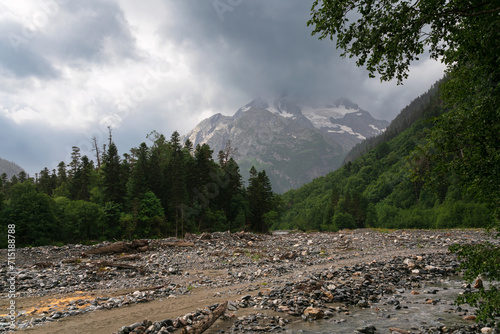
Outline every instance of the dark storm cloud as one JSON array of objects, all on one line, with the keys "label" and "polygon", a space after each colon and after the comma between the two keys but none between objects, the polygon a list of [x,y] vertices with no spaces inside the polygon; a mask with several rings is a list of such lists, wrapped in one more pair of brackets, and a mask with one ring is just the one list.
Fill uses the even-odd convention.
[{"label": "dark storm cloud", "polygon": [[0,25],[0,53],[0,66],[7,75],[24,78],[25,77],[33,76],[45,79],[51,79],[59,76],[59,71],[53,67],[51,63],[43,55],[32,49],[27,45],[27,39],[20,35],[13,33],[18,31],[22,31],[22,25],[15,23],[5,23]]},{"label": "dark storm cloud", "polygon": [[[331,79],[337,66],[341,66],[338,61],[339,54],[332,43],[324,43],[310,36],[312,28],[306,26],[310,7],[310,1],[270,3],[263,1],[242,1],[240,5],[236,6],[230,11],[221,12],[214,7],[215,2],[205,2],[199,6],[191,6],[184,2],[175,4],[178,21],[174,25],[180,29],[173,29],[170,22],[163,32],[168,39],[175,39],[180,46],[195,53],[198,61],[194,64],[201,73],[209,71],[213,78],[217,77],[229,85],[235,85],[249,94],[260,95],[269,93],[278,94],[284,90],[290,94],[310,97],[340,90],[346,83]],[[330,77],[325,77],[324,72],[330,72]]]},{"label": "dark storm cloud", "polygon": [[[30,122],[20,125],[0,113],[0,157],[18,164],[32,176],[36,173],[40,172],[45,166],[51,169],[55,168],[60,161],[70,162],[71,154],[71,146],[77,144],[79,139],[82,142],[87,140],[82,136],[75,135],[74,131],[66,130],[53,131],[51,128],[41,126],[36,122]],[[89,148],[91,143],[88,143]]]},{"label": "dark storm cloud", "polygon": [[67,60],[78,59],[95,62],[107,62],[115,60],[106,52],[107,44],[111,46],[115,55],[120,58],[137,58],[135,42],[121,8],[116,2],[91,0],[92,1],[70,1],[61,7],[62,14],[54,17],[53,24],[49,27],[50,38],[41,42],[47,42],[46,52],[54,52],[58,58]]},{"label": "dark storm cloud", "polygon": [[13,19],[3,22],[0,27],[0,66],[7,72],[19,77],[33,76],[42,79],[50,79],[59,77],[60,71],[53,65],[82,66],[74,61],[106,63],[125,58],[138,58],[135,42],[119,5],[115,2],[91,0],[93,1],[71,1],[58,5],[53,1],[54,7],[35,10],[33,15],[18,22]]},{"label": "dark storm cloud", "polygon": [[[84,154],[91,155],[89,144],[91,136],[96,135],[102,144],[108,139],[106,119],[110,118],[115,128],[113,136],[121,154],[147,140],[146,135],[154,129],[168,137],[175,129],[184,135],[204,118],[218,112],[230,114],[256,97],[271,97],[284,94],[300,99],[328,103],[338,98],[347,97],[378,118],[390,120],[407,104],[429,88],[443,74],[430,73],[425,66],[410,74],[410,80],[403,86],[397,87],[395,83],[380,84],[377,79],[369,79],[366,69],[356,67],[354,59],[342,59],[332,40],[319,41],[316,36],[311,36],[312,27],[307,27],[312,0],[231,0],[171,1],[71,0],[33,1],[12,8],[12,14],[4,14],[0,3],[0,157],[18,163],[30,173],[38,172],[44,167],[55,168],[60,161],[70,162],[71,146],[79,146]],[[42,8],[46,3],[59,4],[51,9]],[[124,107],[124,97],[132,102]],[[30,13],[25,20],[17,16]],[[154,63],[167,63],[165,68]],[[441,68],[430,66],[439,72]]]},{"label": "dark storm cloud", "polygon": [[191,65],[197,68],[197,72],[212,77],[224,86],[244,92],[251,97],[270,95],[278,95],[284,92],[301,99],[326,103],[341,97],[348,97],[376,115],[390,120],[408,103],[429,87],[422,87],[414,92],[406,86],[405,91],[391,82],[390,93],[380,94],[378,89],[370,90],[374,80],[377,84],[379,79],[369,79],[366,69],[356,67],[354,59],[340,58],[341,50],[336,50],[334,41],[327,40],[319,41],[317,36],[310,36],[313,28],[307,26],[312,1],[231,1],[215,0],[201,3],[194,7],[188,2],[177,2],[170,5],[176,21],[166,23],[161,31],[165,39],[176,41],[180,49],[194,55],[195,60]]}]

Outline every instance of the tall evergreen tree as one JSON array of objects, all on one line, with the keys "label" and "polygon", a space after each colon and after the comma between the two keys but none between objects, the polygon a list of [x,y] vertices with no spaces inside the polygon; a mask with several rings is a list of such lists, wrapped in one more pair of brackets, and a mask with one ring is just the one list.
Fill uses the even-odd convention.
[{"label": "tall evergreen tree", "polygon": [[185,212],[187,199],[187,188],[185,182],[185,177],[184,162],[182,148],[180,144],[180,134],[175,130],[172,135],[169,143],[172,149],[172,158],[169,165],[169,171],[171,190],[170,196],[173,204],[173,213],[175,220],[175,235],[179,236],[179,229],[181,235],[184,235]]},{"label": "tall evergreen tree", "polygon": [[108,148],[107,153],[103,161],[103,178],[104,194],[105,202],[113,202],[119,204],[123,204],[124,196],[124,186],[121,174],[122,174],[121,162],[116,145],[112,141]]},{"label": "tall evergreen tree", "polygon": [[[164,135],[154,132],[154,136],[150,139],[154,139],[153,144],[150,150],[150,154],[148,172],[146,176],[151,190],[157,197],[160,201],[163,208],[167,211],[169,206],[168,195],[167,176],[168,164],[170,159],[171,153],[168,143]],[[150,138],[151,134],[147,137]]]},{"label": "tall evergreen tree", "polygon": [[21,183],[25,182],[28,178],[28,177],[25,171],[22,171],[18,173],[18,182]]},{"label": "tall evergreen tree", "polygon": [[73,146],[72,149],[71,157],[70,168],[69,173],[70,177],[74,176],[80,164],[80,159],[81,155],[80,152],[80,148],[76,146]]},{"label": "tall evergreen tree", "polygon": [[132,169],[129,181],[128,196],[130,200],[139,199],[150,189],[146,175],[149,173],[148,168],[148,159],[149,149],[145,143],[141,143],[141,144],[137,150],[137,160]]},{"label": "tall evergreen tree", "polygon": [[40,191],[50,196],[52,193],[53,189],[55,189],[55,184],[52,184],[52,180],[50,174],[50,173],[47,167],[46,167],[40,172],[37,184]]},{"label": "tall evergreen tree", "polygon": [[67,182],[67,180],[66,165],[64,161],[61,161],[58,165],[57,174],[58,182],[58,186],[59,186],[63,183]]},{"label": "tall evergreen tree", "polygon": [[92,185],[91,182],[92,174],[94,169],[93,162],[89,160],[87,156],[83,156],[79,165],[74,173],[74,174],[69,185],[70,198],[74,200],[80,200],[89,201],[91,196],[91,189]]},{"label": "tall evergreen tree", "polygon": [[263,233],[267,232],[269,228],[265,220],[264,215],[273,209],[273,194],[270,181],[265,171],[258,172],[253,165],[250,171],[249,185],[247,191],[250,214],[250,226],[252,230]]},{"label": "tall evergreen tree", "polygon": [[[234,224],[238,215],[243,213],[245,209],[243,186],[242,178],[239,167],[234,159],[230,158],[228,162],[223,166],[222,171],[223,175],[220,181],[220,195],[219,195],[221,206],[226,215],[229,222]],[[237,228],[242,227],[235,225],[231,227]]]}]

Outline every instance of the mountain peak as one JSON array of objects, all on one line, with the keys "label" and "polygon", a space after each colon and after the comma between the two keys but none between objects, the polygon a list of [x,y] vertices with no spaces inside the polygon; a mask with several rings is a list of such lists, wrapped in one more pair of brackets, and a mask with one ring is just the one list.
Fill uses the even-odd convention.
[{"label": "mountain peak", "polygon": [[267,171],[275,190],[281,192],[294,188],[317,177],[322,176],[340,166],[346,153],[356,144],[366,138],[378,134],[386,128],[388,122],[375,120],[368,112],[361,109],[354,103],[347,99],[341,99],[329,104],[313,106],[296,100],[288,95],[269,99],[257,98],[237,110],[234,116],[215,115],[201,123],[186,135],[194,144],[207,143],[215,153],[224,148],[229,139],[232,145],[239,150],[235,159],[242,171],[249,170],[252,165]]},{"label": "mountain peak", "polygon": [[342,108],[342,107],[347,110],[356,110],[354,111],[360,110],[359,106],[355,103],[354,103],[350,100],[346,98],[339,98],[341,99],[337,99],[332,106],[333,107]]}]

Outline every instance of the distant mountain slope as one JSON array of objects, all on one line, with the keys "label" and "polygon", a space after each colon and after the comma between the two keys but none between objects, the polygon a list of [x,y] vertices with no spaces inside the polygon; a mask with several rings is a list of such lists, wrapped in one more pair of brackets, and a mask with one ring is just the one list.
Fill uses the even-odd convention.
[{"label": "distant mountain slope", "polygon": [[402,132],[410,128],[414,123],[420,119],[427,119],[436,116],[442,110],[432,107],[431,100],[437,97],[440,85],[444,79],[438,81],[426,92],[413,100],[409,105],[402,109],[400,113],[396,117],[386,128],[382,134],[369,138],[355,145],[347,155],[345,160],[345,164],[349,161],[353,161],[377,146],[392,139]]},{"label": "distant mountain slope", "polygon": [[0,175],[4,173],[6,173],[9,181],[12,176],[19,174],[19,172],[24,171],[24,169],[15,163],[13,162],[8,161],[4,159],[0,158]]},{"label": "distant mountain slope", "polygon": [[[272,228],[277,229],[332,230],[347,228],[358,228],[366,226],[392,228],[440,228],[463,227],[485,227],[493,218],[486,206],[463,194],[459,176],[434,171],[434,163],[426,154],[422,148],[427,142],[427,136],[432,130],[432,118],[444,113],[435,85],[430,91],[412,102],[389,127],[384,134],[358,145],[367,150],[348,153],[352,158],[341,168],[315,180],[297,189],[288,191],[282,196],[284,212],[282,222]],[[429,174],[433,178],[431,187],[424,183]],[[391,129],[392,135],[386,134]]]},{"label": "distant mountain slope", "polygon": [[240,166],[244,178],[252,165],[259,169],[265,169],[271,181],[274,191],[281,193],[289,189],[298,187],[339,167],[351,147],[365,138],[381,133],[389,122],[376,120],[367,112],[358,108],[358,106],[346,100],[327,106],[303,106],[289,99],[278,99],[271,101],[256,99],[239,109],[234,116],[215,115],[199,123],[195,128],[182,138],[183,141],[189,138],[194,145],[207,143],[214,151],[214,155],[225,148],[226,142],[231,141],[231,146],[238,150],[234,158]]}]

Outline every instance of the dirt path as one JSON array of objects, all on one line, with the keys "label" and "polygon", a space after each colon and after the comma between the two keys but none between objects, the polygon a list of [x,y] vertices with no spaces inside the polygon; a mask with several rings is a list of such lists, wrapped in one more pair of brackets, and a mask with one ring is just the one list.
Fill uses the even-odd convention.
[{"label": "dirt path", "polygon": [[[53,322],[27,329],[20,332],[47,334],[89,333],[96,334],[107,334],[114,333],[124,326],[147,319],[154,321],[160,321],[166,319],[173,319],[200,308],[227,300],[236,300],[240,298],[242,291],[246,294],[255,294],[271,287],[265,285],[265,279],[260,279],[249,283],[234,285],[216,289],[202,288],[195,288],[188,294],[171,297],[146,303],[141,303],[109,310],[100,310],[66,318]],[[386,260],[396,256],[408,256],[416,254],[447,252],[447,248],[423,248],[418,250],[412,249],[406,249],[394,251],[380,252],[374,255],[361,255],[354,252],[346,259],[337,261],[333,259],[327,263],[307,267],[282,276],[280,280],[285,283],[309,272],[328,268],[332,266],[340,267],[350,265]],[[18,301],[20,305],[28,306],[29,303],[39,302],[44,298],[25,298]],[[237,310],[236,315],[245,312],[249,310]],[[250,286],[254,287],[252,292],[245,292]]]}]

